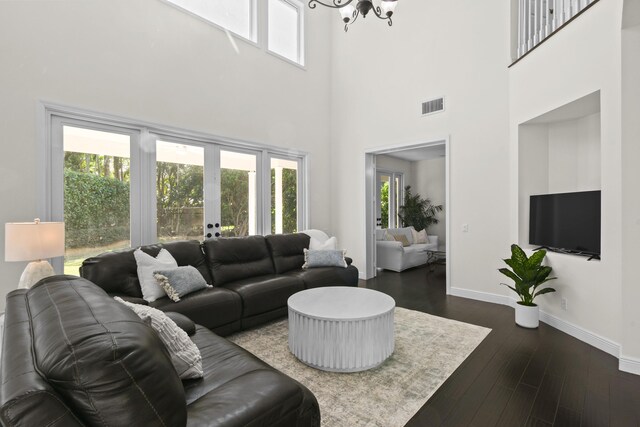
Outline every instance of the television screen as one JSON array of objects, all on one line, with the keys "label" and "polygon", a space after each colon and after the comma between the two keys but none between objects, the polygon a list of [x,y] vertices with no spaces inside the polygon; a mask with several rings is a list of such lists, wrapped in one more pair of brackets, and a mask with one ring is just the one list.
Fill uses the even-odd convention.
[{"label": "television screen", "polygon": [[530,215],[529,244],[546,247],[553,250],[557,250],[588,255],[600,255],[601,235],[601,191],[588,191],[584,192],[563,193],[530,196]]}]

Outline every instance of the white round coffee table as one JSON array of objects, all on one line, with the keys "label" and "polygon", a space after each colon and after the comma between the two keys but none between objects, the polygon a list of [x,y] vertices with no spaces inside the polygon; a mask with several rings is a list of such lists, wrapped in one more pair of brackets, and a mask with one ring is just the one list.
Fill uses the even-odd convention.
[{"label": "white round coffee table", "polygon": [[288,298],[289,328],[289,349],[301,362],[318,369],[336,372],[357,372],[373,368],[381,364],[394,352],[394,316],[395,300],[384,293],[364,288],[337,286],[309,289],[297,293]]}]

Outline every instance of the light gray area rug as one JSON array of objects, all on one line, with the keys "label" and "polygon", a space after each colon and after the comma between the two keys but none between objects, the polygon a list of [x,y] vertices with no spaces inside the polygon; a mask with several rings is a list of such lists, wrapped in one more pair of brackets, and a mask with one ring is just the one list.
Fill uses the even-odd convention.
[{"label": "light gray area rug", "polygon": [[380,367],[359,373],[334,373],[317,370],[302,363],[291,354],[288,348],[288,329],[287,320],[278,321],[260,328],[239,333],[227,338],[308,387],[317,397],[320,407],[323,427],[383,426],[387,427],[404,426],[411,418],[489,333],[490,329],[401,308],[395,308],[395,352]]}]

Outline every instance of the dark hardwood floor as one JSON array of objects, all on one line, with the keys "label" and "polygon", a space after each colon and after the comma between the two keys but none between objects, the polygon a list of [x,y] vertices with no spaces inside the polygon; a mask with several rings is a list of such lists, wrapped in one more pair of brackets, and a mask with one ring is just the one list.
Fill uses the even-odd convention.
[{"label": "dark hardwood floor", "polygon": [[409,422],[407,427],[438,426],[541,426],[622,426],[627,427],[640,426],[640,377],[619,371],[617,359],[543,323],[534,331],[514,325],[514,308],[445,295],[445,266],[436,266],[434,271],[422,267],[399,273],[384,271],[374,278],[359,285],[387,293],[396,299],[397,306],[491,328],[491,333],[447,380]]}]

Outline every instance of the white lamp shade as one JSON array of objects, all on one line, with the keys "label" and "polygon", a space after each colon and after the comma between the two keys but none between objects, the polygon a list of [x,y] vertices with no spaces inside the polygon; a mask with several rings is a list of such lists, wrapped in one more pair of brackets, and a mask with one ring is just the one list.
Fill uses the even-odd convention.
[{"label": "white lamp shade", "polygon": [[26,261],[41,260],[64,255],[65,247],[65,228],[63,222],[41,222],[37,221],[28,223],[5,223],[5,261]]},{"label": "white lamp shade", "polygon": [[397,4],[397,0],[383,0],[381,3],[381,11],[383,16],[385,16],[390,12],[392,15],[394,11]]},{"label": "white lamp shade", "polygon": [[352,3],[348,5],[339,9],[339,11],[343,20],[346,19],[351,20],[355,11],[355,8]]}]

